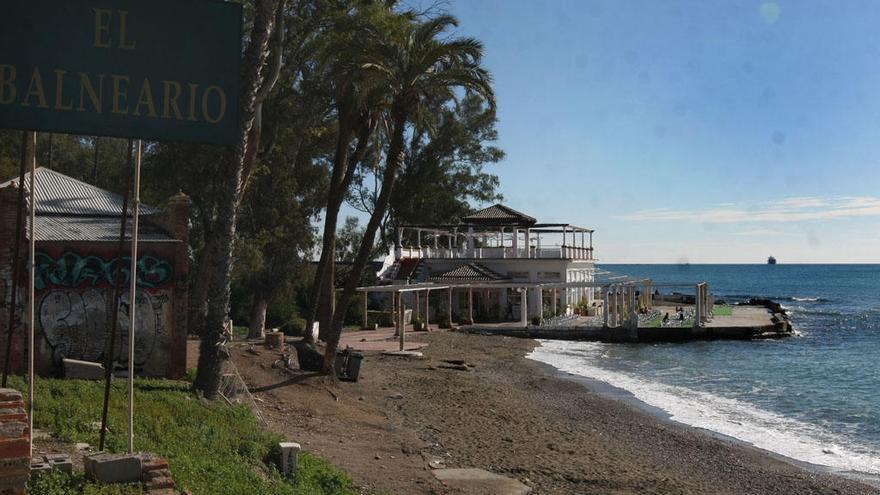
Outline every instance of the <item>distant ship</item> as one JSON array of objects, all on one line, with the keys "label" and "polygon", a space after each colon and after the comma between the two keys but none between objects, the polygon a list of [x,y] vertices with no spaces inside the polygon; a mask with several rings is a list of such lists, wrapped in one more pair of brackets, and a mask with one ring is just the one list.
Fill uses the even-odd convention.
[{"label": "distant ship", "polygon": [[777,261],[775,257],[771,256],[767,258],[767,264],[772,265],[778,264],[777,263]]}]

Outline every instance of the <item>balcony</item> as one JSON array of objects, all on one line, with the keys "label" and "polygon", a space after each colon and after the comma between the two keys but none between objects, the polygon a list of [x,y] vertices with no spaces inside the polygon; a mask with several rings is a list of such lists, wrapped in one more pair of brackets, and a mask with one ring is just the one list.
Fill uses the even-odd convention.
[{"label": "balcony", "polygon": [[398,248],[400,258],[454,259],[555,259],[578,260],[593,260],[593,248],[589,247],[564,246],[544,247],[538,248],[533,246],[529,248],[497,247],[458,248],[412,247],[404,247]]}]

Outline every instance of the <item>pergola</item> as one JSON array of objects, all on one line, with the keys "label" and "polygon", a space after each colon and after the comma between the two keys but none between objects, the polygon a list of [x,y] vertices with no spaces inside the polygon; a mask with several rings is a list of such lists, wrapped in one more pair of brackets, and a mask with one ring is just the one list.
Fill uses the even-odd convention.
[{"label": "pergola", "polygon": [[368,316],[367,305],[369,293],[390,293],[392,298],[392,312],[395,316],[395,322],[396,334],[399,338],[400,350],[404,351],[405,341],[405,304],[402,296],[407,293],[413,293],[415,300],[414,309],[418,319],[420,315],[420,294],[424,293],[425,307],[425,325],[428,326],[430,291],[447,290],[448,304],[448,315],[450,326],[452,322],[452,286],[432,283],[420,283],[418,284],[394,285],[387,285],[360,287],[355,290],[362,293],[363,315],[362,328],[368,328]]},{"label": "pergola", "polygon": [[[397,247],[403,247],[407,238],[406,233],[415,233],[415,239],[409,238],[409,243],[404,247],[417,248],[427,247],[453,249],[459,248],[473,249],[478,245],[484,247],[509,247],[515,250],[533,247],[539,252],[542,248],[542,240],[548,235],[561,235],[561,244],[553,244],[566,248],[574,248],[593,252],[593,229],[566,223],[538,223],[523,225],[498,223],[497,225],[487,223],[481,224],[468,223],[441,225],[403,225],[397,229]],[[544,246],[552,246],[545,243]]]},{"label": "pergola", "polygon": [[[473,322],[473,291],[485,289],[495,290],[512,289],[521,293],[520,321],[523,326],[528,326],[528,291],[538,291],[543,314],[543,290],[553,291],[552,312],[556,313],[557,295],[559,290],[583,289],[604,289],[605,299],[603,303],[603,317],[605,326],[621,326],[633,308],[643,307],[650,308],[653,304],[652,283],[651,279],[636,279],[621,275],[612,275],[600,281],[562,282],[541,283],[537,282],[474,282],[454,284],[439,284],[430,282],[404,285],[385,285],[360,287],[356,290],[362,294],[363,314],[363,328],[367,328],[367,309],[368,293],[389,293],[392,297],[392,313],[396,315],[395,328],[400,340],[400,349],[404,350],[406,322],[404,316],[406,310],[403,295],[407,293],[413,293],[415,298],[414,307],[416,319],[421,317],[420,295],[424,294],[425,324],[428,325],[429,309],[430,291],[446,291],[448,320],[452,325],[452,300],[453,290],[467,290],[468,298],[467,311],[467,321]],[[596,270],[605,274],[612,273]]]}]

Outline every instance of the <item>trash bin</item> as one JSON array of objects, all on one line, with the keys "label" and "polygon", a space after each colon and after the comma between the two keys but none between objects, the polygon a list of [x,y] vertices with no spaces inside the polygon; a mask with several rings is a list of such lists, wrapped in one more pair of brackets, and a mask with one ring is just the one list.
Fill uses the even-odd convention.
[{"label": "trash bin", "polygon": [[361,353],[352,351],[349,347],[348,349],[337,351],[337,356],[335,364],[335,369],[337,377],[341,380],[350,381],[354,382],[358,381],[359,373],[363,357]]}]

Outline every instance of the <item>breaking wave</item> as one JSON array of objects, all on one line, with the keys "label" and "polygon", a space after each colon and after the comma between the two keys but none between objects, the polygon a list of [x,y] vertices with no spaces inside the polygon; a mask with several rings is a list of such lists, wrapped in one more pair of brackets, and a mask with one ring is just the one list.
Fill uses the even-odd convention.
[{"label": "breaking wave", "polygon": [[564,372],[602,381],[632,393],[638,400],[665,411],[673,420],[726,435],[796,460],[829,467],[842,472],[866,473],[872,476],[880,475],[880,451],[843,436],[834,434],[816,425],[786,417],[757,407],[744,401],[720,396],[699,390],[647,380],[633,373],[606,369],[594,365],[606,351],[609,344],[587,342],[541,341],[541,345],[533,350],[527,357],[550,365]]}]

